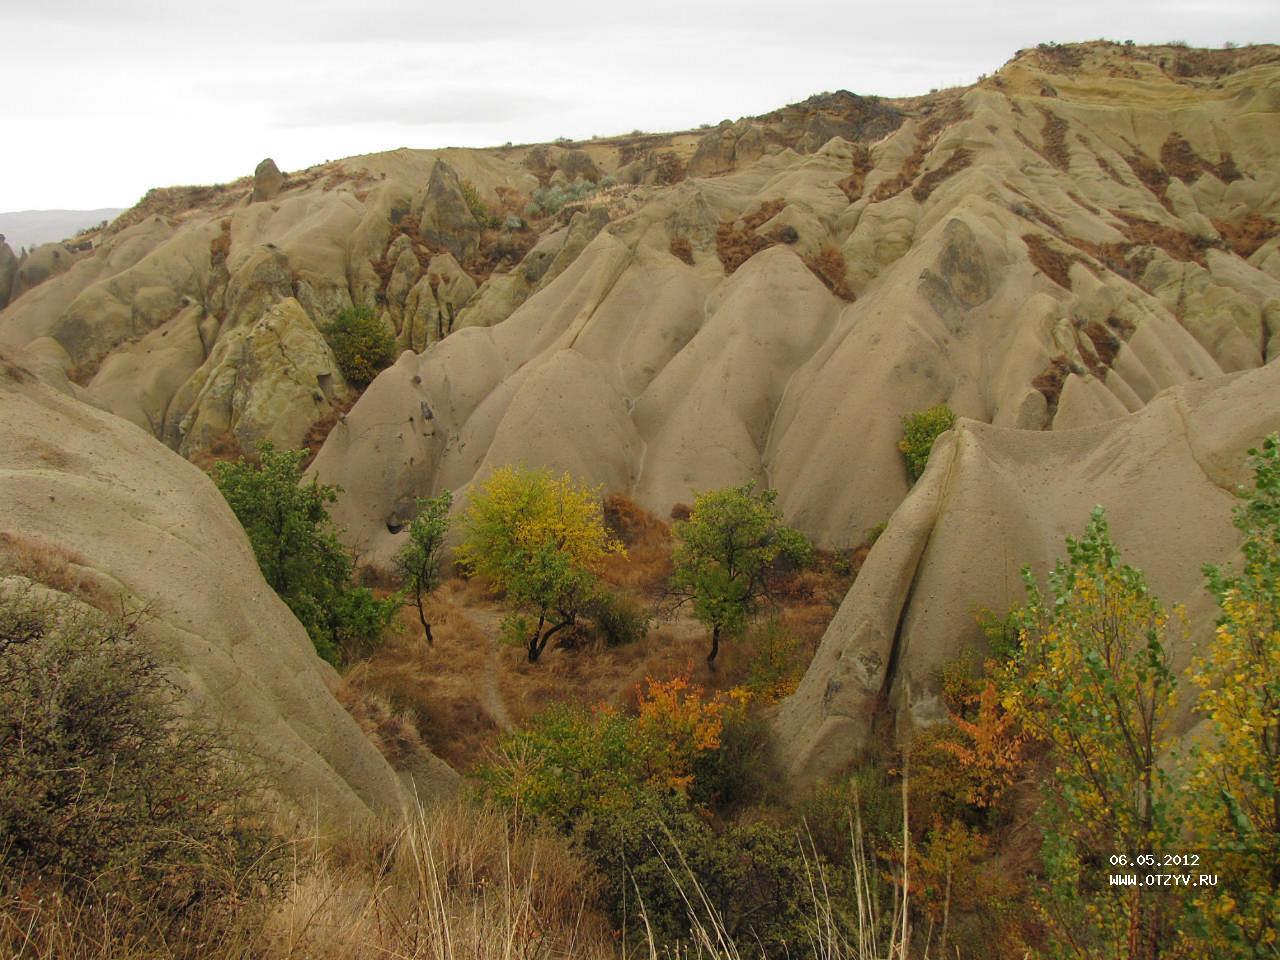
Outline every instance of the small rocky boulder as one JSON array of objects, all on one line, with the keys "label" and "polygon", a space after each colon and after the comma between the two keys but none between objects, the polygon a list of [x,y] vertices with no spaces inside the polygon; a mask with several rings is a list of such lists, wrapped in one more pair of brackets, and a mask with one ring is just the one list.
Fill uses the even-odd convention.
[{"label": "small rocky boulder", "polygon": [[255,169],[254,180],[251,202],[269,201],[275,198],[282,189],[284,182],[284,176],[272,158],[266,158],[259,163]]}]

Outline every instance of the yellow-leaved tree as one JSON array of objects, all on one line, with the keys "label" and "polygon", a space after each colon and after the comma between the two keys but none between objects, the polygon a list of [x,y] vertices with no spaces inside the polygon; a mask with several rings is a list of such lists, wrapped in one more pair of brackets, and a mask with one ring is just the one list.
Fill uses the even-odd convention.
[{"label": "yellow-leaved tree", "polygon": [[1002,702],[1024,729],[1050,746],[1054,770],[1043,790],[1041,853],[1046,882],[1039,903],[1052,936],[1054,956],[1155,960],[1172,935],[1180,905],[1169,891],[1110,887],[1111,859],[1178,849],[1177,790],[1160,761],[1172,743],[1169,727],[1177,679],[1170,667],[1168,650],[1179,629],[1180,613],[1167,611],[1148,589],[1141,572],[1122,562],[1099,506],[1081,539],[1067,539],[1068,555],[1048,576],[1049,596],[1043,595],[1029,570],[1024,572],[1029,601],[1016,612],[1021,641],[1002,679]]},{"label": "yellow-leaved tree", "polygon": [[496,470],[473,493],[464,515],[464,539],[456,554],[459,562],[503,590],[515,606],[537,616],[537,621],[518,613],[508,620],[507,630],[527,644],[529,662],[537,662],[552,637],[573,624],[599,589],[597,573],[606,556],[625,553],[622,544],[609,535],[604,523],[599,489],[579,484],[569,473],[557,478],[550,471],[508,466]]},{"label": "yellow-leaved tree", "polygon": [[1196,901],[1199,924],[1194,933],[1207,957],[1280,957],[1280,435],[1271,435],[1259,449],[1249,450],[1255,483],[1233,520],[1243,535],[1241,571],[1236,575],[1210,565],[1204,570],[1222,611],[1206,656],[1194,663],[1191,678],[1202,689],[1197,706],[1210,725],[1209,744],[1193,756],[1193,823],[1206,858],[1205,867],[1218,875],[1219,886],[1200,888]]}]

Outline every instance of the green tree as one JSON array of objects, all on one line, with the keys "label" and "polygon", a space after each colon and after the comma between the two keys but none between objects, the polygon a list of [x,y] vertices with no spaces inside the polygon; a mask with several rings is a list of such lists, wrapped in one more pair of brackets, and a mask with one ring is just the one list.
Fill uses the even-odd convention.
[{"label": "green tree", "polygon": [[1209,720],[1209,744],[1193,758],[1193,824],[1223,884],[1196,899],[1206,956],[1280,957],[1280,536],[1280,435],[1271,435],[1260,448],[1249,450],[1255,482],[1233,519],[1243,536],[1241,569],[1238,575],[1207,565],[1208,585],[1223,610],[1207,655],[1194,663],[1191,677],[1201,691],[1196,709]]},{"label": "green tree", "polygon": [[1141,572],[1121,562],[1101,508],[1095,509],[1082,539],[1067,539],[1068,560],[1058,562],[1048,577],[1049,595],[1044,597],[1029,570],[1024,571],[1028,600],[1017,612],[1021,640],[1001,679],[1003,703],[1027,731],[1049,745],[1055,769],[1042,794],[1043,858],[1048,888],[1040,905],[1065,952],[1072,956],[1153,959],[1169,937],[1174,905],[1166,891],[1135,888],[1123,895],[1108,886],[1111,854],[1155,853],[1178,849],[1173,787],[1159,761],[1171,743],[1167,727],[1174,701],[1176,678],[1169,665],[1169,638],[1178,628],[1180,610],[1171,615],[1149,591]]},{"label": "green tree", "polygon": [[532,611],[537,617],[536,624],[519,615],[507,621],[509,630],[527,642],[529,663],[537,662],[552,637],[574,623],[598,589],[597,571],[607,556],[625,553],[621,544],[610,536],[605,526],[598,490],[580,485],[569,475],[557,478],[546,470],[537,471],[509,466],[497,470],[475,491],[464,515],[465,534],[457,555],[461,562],[502,589],[517,607]]},{"label": "green tree", "polygon": [[351,385],[360,388],[367,386],[381,370],[389,366],[396,358],[396,341],[390,330],[380,321],[370,306],[354,306],[340,311],[332,321],[320,328],[333,351],[340,370]]},{"label": "green tree", "polygon": [[902,417],[903,437],[897,445],[904,457],[911,482],[918,480],[924,471],[935,440],[955,424],[955,415],[946,403]]},{"label": "green tree", "polygon": [[449,511],[452,504],[452,492],[447,490],[434,498],[416,500],[417,512],[408,529],[408,539],[395,557],[395,567],[405,586],[410,592],[428,643],[434,643],[431,627],[425,615],[424,598],[438,587],[442,578],[440,557],[449,525]]},{"label": "green tree", "polygon": [[677,605],[691,601],[695,617],[711,630],[711,647],[706,661],[714,668],[722,636],[738,636],[767,593],[769,577],[783,562],[802,566],[811,560],[812,548],[801,534],[785,526],[776,504],[777,492],[773,490],[756,491],[754,480],[742,486],[698,494],[688,520],[673,525],[677,542],[673,554],[672,595]]},{"label": "green tree", "polygon": [[259,446],[257,461],[218,462],[213,469],[215,482],[246,531],[264,577],[307,630],[320,656],[334,665],[341,661],[344,650],[351,652],[375,643],[401,603],[398,595],[379,601],[369,589],[352,585],[353,561],[339,541],[326,505],[335,501],[339,488],[312,481],[303,484],[301,466],[306,451],[276,451],[268,441]]}]

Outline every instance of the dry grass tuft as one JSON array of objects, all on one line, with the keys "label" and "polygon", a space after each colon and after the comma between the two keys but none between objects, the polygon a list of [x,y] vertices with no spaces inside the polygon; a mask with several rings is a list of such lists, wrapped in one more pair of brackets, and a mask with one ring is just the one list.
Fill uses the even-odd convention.
[{"label": "dry grass tuft", "polygon": [[1095,321],[1089,321],[1083,328],[1083,333],[1092,349],[1092,357],[1085,351],[1086,361],[1090,361],[1091,371],[1100,378],[1104,378],[1118,353],[1123,341],[1117,331]]},{"label": "dry grass tuft", "polygon": [[852,171],[846,178],[840,181],[837,185],[847,197],[850,203],[856,202],[862,196],[866,177],[873,167],[873,163],[870,151],[864,144],[853,144]]},{"label": "dry grass tuft", "polygon": [[1070,365],[1064,355],[1053,358],[1044,370],[1032,380],[1032,386],[1044,395],[1047,401],[1050,421],[1055,413],[1065,380],[1071,372]]},{"label": "dry grass tuft", "polygon": [[13,532],[0,532],[0,574],[15,574],[51,589],[76,597],[99,609],[107,609],[111,599],[103,594],[100,581],[86,565],[86,558],[63,546],[32,535]]},{"label": "dry grass tuft", "polygon": [[1111,179],[1122,186],[1127,185],[1124,179],[1109,161],[1104,157],[1100,155],[1096,155],[1095,160],[1100,169]]},{"label": "dry grass tuft", "polygon": [[245,455],[237,437],[231,431],[225,431],[213,439],[206,449],[194,451],[190,457],[191,462],[206,472],[210,472],[216,462],[238,460]]},{"label": "dry grass tuft", "polygon": [[1138,180],[1151,191],[1166,209],[1172,211],[1172,205],[1167,196],[1167,189],[1169,181],[1169,175],[1158,163],[1140,150],[1135,148],[1133,155],[1124,158]]},{"label": "dry grass tuft", "polygon": [[961,99],[953,97],[933,108],[916,132],[916,140],[911,154],[905,159],[902,167],[896,176],[881,182],[871,197],[872,202],[881,202],[897,195],[911,187],[943,130],[949,126],[971,116],[965,109]]},{"label": "dry grass tuft", "polygon": [[1068,170],[1070,163],[1070,153],[1066,140],[1066,133],[1069,127],[1068,122],[1051,111],[1043,107],[1038,107],[1045,121],[1041,133],[1044,155],[1052,165],[1063,171]]},{"label": "dry grass tuft", "polygon": [[231,246],[231,218],[224,218],[219,225],[220,232],[210,241],[209,249],[211,266],[215,271],[224,267],[228,258]]},{"label": "dry grass tuft", "polygon": [[406,709],[396,713],[385,698],[369,691],[351,678],[345,678],[335,692],[336,699],[354,719],[391,765],[398,769],[404,768],[426,751],[412,713]]},{"label": "dry grass tuft", "polygon": [[669,252],[674,256],[691,266],[694,265],[694,260],[692,246],[690,240],[686,237],[682,235],[672,235],[669,244]]},{"label": "dry grass tuft", "polygon": [[1122,223],[1121,229],[1130,243],[1137,245],[1155,245],[1174,259],[1186,262],[1194,262],[1202,266],[1206,265],[1205,251],[1214,245],[1214,241],[1192,235],[1184,231],[1169,227],[1122,212],[1112,211]]},{"label": "dry grass tuft", "polygon": [[1054,282],[1066,289],[1071,290],[1070,267],[1075,262],[1083,262],[1081,257],[1074,253],[1065,253],[1041,236],[1034,234],[1026,234],[1021,238],[1026,246],[1031,263]]},{"label": "dry grass tuft", "polygon": [[661,595],[673,570],[671,558],[673,543],[669,526],[657,517],[640,507],[624,495],[612,494],[604,500],[604,516],[607,526],[624,545],[627,552],[625,557],[615,555],[608,557],[601,573],[603,581],[615,587],[623,588],[640,596],[655,597]]},{"label": "dry grass tuft", "polygon": [[843,254],[838,248],[828,244],[823,246],[817,255],[803,259],[805,264],[832,293],[848,302],[854,302],[857,296],[848,285],[846,277],[847,264]]},{"label": "dry grass tuft", "polygon": [[311,425],[303,438],[302,447],[307,450],[307,454],[302,463],[302,469],[306,469],[315,458],[327,437],[339,420],[346,415],[354,405],[359,396],[353,394],[349,399],[342,403],[334,406],[322,417]]},{"label": "dry grass tuft", "polygon": [[961,147],[954,151],[942,165],[925,173],[912,188],[912,196],[917,202],[924,203],[936,187],[956,173],[970,166],[973,160],[973,152],[967,148]]},{"label": "dry grass tuft", "polygon": [[717,252],[727,274],[731,274],[755,254],[773,245],[775,241],[760,235],[756,232],[762,225],[775,216],[785,207],[785,200],[778,198],[764,202],[756,211],[737,220],[724,222],[719,225],[716,238]]},{"label": "dry grass tuft", "polygon": [[1213,224],[1230,250],[1243,258],[1249,258],[1267,241],[1280,234],[1280,223],[1256,213],[1251,213],[1238,223],[1214,219]]}]

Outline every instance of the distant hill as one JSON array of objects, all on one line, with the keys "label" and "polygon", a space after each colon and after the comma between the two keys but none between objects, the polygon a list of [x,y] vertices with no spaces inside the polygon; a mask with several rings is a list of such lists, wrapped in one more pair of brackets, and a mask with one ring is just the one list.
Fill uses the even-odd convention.
[{"label": "distant hill", "polygon": [[96,226],[104,220],[112,220],[124,210],[118,208],[104,208],[93,210],[34,210],[0,213],[0,233],[16,254],[21,246],[30,246],[66,239],[85,227]]}]

